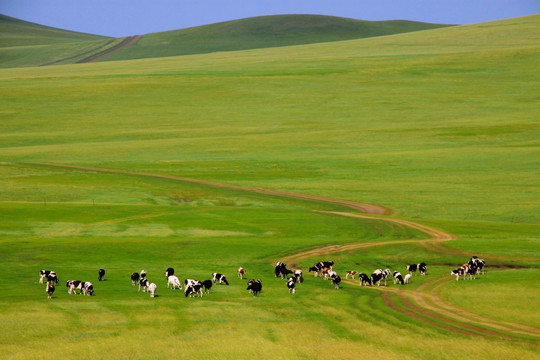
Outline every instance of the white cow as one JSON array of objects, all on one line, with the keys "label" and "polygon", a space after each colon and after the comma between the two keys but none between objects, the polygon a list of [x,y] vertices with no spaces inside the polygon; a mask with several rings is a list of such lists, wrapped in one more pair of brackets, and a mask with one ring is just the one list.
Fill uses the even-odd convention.
[{"label": "white cow", "polygon": [[181,290],[182,288],[179,278],[176,276],[172,275],[168,277],[168,288],[172,287],[173,290],[177,288]]}]

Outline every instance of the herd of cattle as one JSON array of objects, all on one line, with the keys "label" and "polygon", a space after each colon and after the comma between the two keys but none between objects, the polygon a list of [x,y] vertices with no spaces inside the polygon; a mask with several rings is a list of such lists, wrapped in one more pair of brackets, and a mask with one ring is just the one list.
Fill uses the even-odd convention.
[{"label": "herd of cattle", "polygon": [[[427,274],[427,264],[423,263],[406,265],[407,272],[404,277],[397,271],[392,272],[388,269],[375,269],[369,277],[366,273],[360,273],[352,270],[346,271],[346,280],[350,275],[353,280],[357,274],[361,286],[387,285],[387,280],[392,276],[394,284],[408,284],[411,278],[418,271],[422,276]],[[214,283],[230,285],[224,274],[212,273],[212,279],[202,281],[191,279],[184,279],[184,288],[178,277],[174,275],[174,269],[170,267],[165,272],[168,289],[184,290],[185,297],[202,297],[204,293],[209,294]],[[286,284],[290,294],[296,293],[296,285],[304,282],[302,269],[291,270],[287,268],[286,264],[278,261],[275,267],[275,277],[287,280]],[[474,256],[469,261],[450,273],[456,280],[463,279],[475,279],[476,275],[484,274],[485,261]],[[325,280],[330,280],[336,289],[340,289],[341,278],[334,270],[334,261],[322,261],[309,268],[309,272],[314,272],[314,277],[321,277]],[[138,291],[147,292],[152,297],[156,296],[157,285],[147,279],[147,273],[144,269],[139,272],[134,272],[131,276],[131,282],[133,286],[138,286]],[[67,280],[66,285],[69,294],[82,294],[91,296],[95,293],[92,282],[76,280]],[[51,298],[59,281],[55,271],[40,270],[40,281],[41,285],[46,279],[46,294]],[[262,280],[249,279],[246,289],[256,297],[262,290]],[[237,271],[238,278],[242,280],[247,271],[240,266]],[[105,270],[99,268],[98,275],[98,281],[104,280]]]}]

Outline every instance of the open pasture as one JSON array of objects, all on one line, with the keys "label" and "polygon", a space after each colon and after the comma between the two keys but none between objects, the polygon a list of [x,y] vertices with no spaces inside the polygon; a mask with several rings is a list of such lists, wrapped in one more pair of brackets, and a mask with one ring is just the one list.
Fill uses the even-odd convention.
[{"label": "open pasture", "polygon": [[[6,358],[108,358],[301,359],[536,358],[538,353],[539,320],[537,315],[540,213],[539,175],[538,42],[539,16],[338,43],[146,60],[0,70],[0,272],[5,275],[0,287],[2,356]],[[308,267],[321,260],[334,260],[343,279],[345,270],[371,271],[387,267],[405,274],[406,263],[426,261],[429,275],[414,277],[408,286],[360,287],[357,280],[344,280],[339,291],[330,283],[307,273]],[[209,279],[212,272],[226,273],[230,286],[214,285],[211,295],[186,299],[182,292],[167,289],[164,270],[171,265],[181,278]],[[273,273],[273,263],[282,259],[303,269],[306,280],[293,296]],[[487,273],[474,280],[457,281],[448,274],[475,254],[487,260]],[[129,274],[144,269],[158,286],[156,299],[137,291],[130,283]],[[38,277],[41,269],[56,270],[61,280],[52,299],[48,299]],[[345,205],[342,201],[374,203],[392,210],[392,214],[367,216]],[[73,279],[93,282],[96,296],[68,295],[64,281]],[[246,278],[262,278],[264,290],[258,298],[246,292],[246,281],[235,278],[238,265],[247,269]],[[327,198],[333,202],[250,191],[266,189]],[[105,282],[97,282],[97,269],[106,268]],[[52,163],[101,168],[96,170],[38,163]],[[179,178],[202,180],[208,183],[183,181]]]}]

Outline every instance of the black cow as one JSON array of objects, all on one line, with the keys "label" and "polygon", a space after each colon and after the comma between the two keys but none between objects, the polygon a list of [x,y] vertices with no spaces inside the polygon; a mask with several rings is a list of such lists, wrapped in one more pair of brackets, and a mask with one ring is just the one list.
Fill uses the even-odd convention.
[{"label": "black cow", "polygon": [[286,268],[286,264],[285,264],[281,262],[277,262],[275,269],[275,277],[280,277],[283,279],[287,279],[287,277],[289,274],[293,274],[294,273],[290,270]]},{"label": "black cow", "polygon": [[102,281],[103,279],[105,274],[105,270],[103,269],[99,269],[98,276],[98,281]]},{"label": "black cow", "polygon": [[322,264],[321,263],[317,263],[313,265],[315,266],[310,267],[308,271],[309,272],[314,272],[314,276],[317,277],[319,276],[319,272],[321,272],[323,268]]},{"label": "black cow", "polygon": [[379,286],[381,281],[384,280],[384,284],[386,287],[386,280],[388,276],[390,276],[391,273],[389,269],[381,270],[382,269],[378,269],[373,272],[371,276],[371,280],[372,284],[376,284],[375,283]]},{"label": "black cow", "polygon": [[131,275],[131,277],[132,285],[135,286],[138,284],[140,277],[139,273],[135,272]]},{"label": "black cow", "polygon": [[335,287],[335,289],[339,289],[339,285],[341,281],[341,280],[340,276],[335,273],[331,275],[331,280]]},{"label": "black cow", "polygon": [[225,283],[226,285],[230,285],[229,284],[225,276],[225,275],[218,273],[213,273],[212,276],[212,278],[215,285],[216,281],[219,281],[220,284]]},{"label": "black cow", "polygon": [[46,292],[48,296],[49,299],[52,299],[52,296],[55,290],[55,287],[53,283],[48,281],[47,284],[46,288]]},{"label": "black cow", "polygon": [[209,294],[212,286],[213,285],[211,280],[206,280],[202,282],[203,289],[205,293]]},{"label": "black cow", "polygon": [[426,263],[422,262],[423,263],[418,264],[418,269],[420,273],[420,275],[426,275],[427,271],[427,267]]},{"label": "black cow", "polygon": [[406,267],[410,274],[412,274],[416,275],[416,272],[418,268],[419,264],[410,264],[412,265],[407,265]]},{"label": "black cow", "polygon": [[372,285],[371,279],[364,273],[360,273],[359,275],[360,285],[363,286],[367,286],[367,284]]},{"label": "black cow", "polygon": [[252,279],[248,282],[247,290],[250,290],[248,291],[253,292],[254,296],[258,296],[258,295],[262,290],[262,283],[260,279],[256,280]]}]

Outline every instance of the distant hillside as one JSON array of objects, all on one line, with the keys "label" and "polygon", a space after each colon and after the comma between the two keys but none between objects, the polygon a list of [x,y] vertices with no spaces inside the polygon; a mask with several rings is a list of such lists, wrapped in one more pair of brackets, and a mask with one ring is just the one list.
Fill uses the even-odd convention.
[{"label": "distant hillside", "polygon": [[106,39],[106,37],[58,29],[24,21],[3,15],[0,15],[0,47],[22,46],[33,45],[39,45],[71,42]]},{"label": "distant hillside", "polygon": [[55,63],[74,63],[83,54],[89,54],[115,41],[117,39],[94,35],[58,29],[16,19],[8,16],[0,15],[0,67],[40,66]]},{"label": "distant hillside", "polygon": [[388,21],[365,21],[338,17],[317,15],[275,15],[249,18],[172,31],[148,34],[144,36],[135,44],[105,58],[102,60],[118,60],[198,54],[222,51],[228,51],[275,47],[356,39],[439,28],[450,25],[433,24],[400,20]]},{"label": "distant hillside", "polygon": [[209,53],[214,52],[276,47],[356,39],[439,28],[450,25],[432,24],[399,20],[391,21],[364,21],[337,17],[316,15],[281,15],[257,17],[219,23],[172,31],[148,34],[141,37],[112,38],[52,28],[0,15],[0,68],[75,63],[93,61],[108,61]]}]

